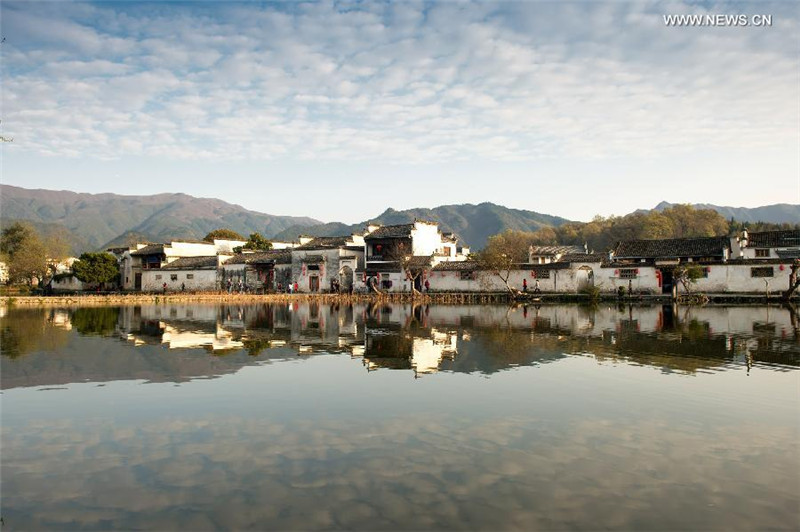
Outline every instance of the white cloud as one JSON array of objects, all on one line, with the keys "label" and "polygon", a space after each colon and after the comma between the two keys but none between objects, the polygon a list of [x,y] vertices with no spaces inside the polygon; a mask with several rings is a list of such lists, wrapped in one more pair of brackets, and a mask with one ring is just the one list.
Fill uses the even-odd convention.
[{"label": "white cloud", "polygon": [[[151,11],[118,5],[62,5],[51,14],[35,4],[4,4],[3,19],[14,28],[4,49],[4,127],[16,138],[14,150],[108,159],[129,154],[221,160],[284,158],[437,162],[467,158],[494,160],[530,160],[550,156],[596,158],[690,152],[698,146],[723,150],[784,149],[797,139],[798,106],[796,72],[797,17],[778,4],[781,17],[773,28],[666,28],[661,13],[703,10],[679,4],[618,4],[484,3],[470,4],[442,2],[425,7],[417,3],[353,5],[323,3],[279,5],[263,9],[249,4],[204,6],[194,11],[179,3]],[[707,8],[712,13],[729,9],[723,5]]]}]

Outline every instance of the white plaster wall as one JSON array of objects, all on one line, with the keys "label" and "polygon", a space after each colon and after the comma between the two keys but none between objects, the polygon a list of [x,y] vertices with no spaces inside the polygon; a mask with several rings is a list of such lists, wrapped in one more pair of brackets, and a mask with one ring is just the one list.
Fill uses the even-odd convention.
[{"label": "white plaster wall", "polygon": [[[163,290],[163,284],[167,282],[167,291],[180,291],[182,283],[185,283],[185,287],[187,291],[198,291],[217,290],[217,270],[165,270],[153,269],[142,271],[142,291],[147,292],[157,292]],[[177,275],[177,280],[171,280],[171,275]],[[193,275],[194,279],[187,279],[187,274]]]},{"label": "white plaster wall", "polygon": [[[293,282],[297,282],[298,286],[298,292],[305,293],[310,292],[310,279],[313,275],[319,277],[319,292],[330,292],[331,279],[338,278],[339,262],[340,251],[338,249],[320,250],[292,250],[292,272]],[[309,270],[303,271],[302,265],[304,257],[318,255],[324,256],[325,261],[319,264],[320,270]]]},{"label": "white plaster wall", "polygon": [[213,244],[216,252],[229,253],[233,253],[233,248],[238,247],[244,246],[248,241],[231,240],[223,239],[214,239]]},{"label": "white plaster wall", "polygon": [[[652,293],[656,294],[661,293],[661,288],[658,283],[655,268],[651,266],[633,265],[621,267],[600,267],[598,264],[594,269],[594,285],[600,288],[601,292],[610,293],[617,293],[618,287],[622,286],[627,290],[631,281],[630,285],[634,292],[641,293]],[[620,270],[631,268],[639,270],[636,279],[624,279],[620,277]]]},{"label": "white plaster wall", "polygon": [[430,255],[436,252],[443,246],[442,241],[441,234],[438,229],[438,225],[431,225],[417,222],[411,233],[412,237],[412,253],[416,256],[421,256]]},{"label": "white plaster wall", "polygon": [[[789,264],[783,265],[783,272],[780,264],[759,264],[754,260],[752,264],[718,265],[712,265],[708,277],[699,279],[692,290],[706,292],[723,293],[727,292],[740,293],[765,293],[768,283],[770,292],[782,291],[788,289],[790,269]],[[752,267],[772,267],[774,276],[765,278],[761,277],[752,277],[751,271]]]},{"label": "white plaster wall", "polygon": [[209,256],[216,255],[217,250],[214,244],[208,243],[172,242],[170,246],[165,246],[164,250],[167,258],[167,262],[171,262],[179,258],[186,257]]},{"label": "white plaster wall", "polygon": [[81,291],[87,288],[82,281],[73,275],[59,279],[60,280],[53,279],[51,287],[55,291]]}]

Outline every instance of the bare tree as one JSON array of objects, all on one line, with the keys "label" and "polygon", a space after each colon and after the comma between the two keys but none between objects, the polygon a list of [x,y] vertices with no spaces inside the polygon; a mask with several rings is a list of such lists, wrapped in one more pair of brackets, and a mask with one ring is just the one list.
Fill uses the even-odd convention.
[{"label": "bare tree", "polygon": [[790,268],[789,285],[788,289],[782,294],[782,298],[788,301],[800,285],[800,275],[797,274],[800,273],[800,259],[795,259],[792,264]]}]

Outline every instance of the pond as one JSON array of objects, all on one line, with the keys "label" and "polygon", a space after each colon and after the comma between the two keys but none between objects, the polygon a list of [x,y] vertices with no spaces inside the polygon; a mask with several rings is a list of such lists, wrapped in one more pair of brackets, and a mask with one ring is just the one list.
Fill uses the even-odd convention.
[{"label": "pond", "polygon": [[277,305],[207,305],[169,304],[112,308],[10,309],[0,310],[0,386],[2,390],[2,513],[4,530],[65,529],[680,529],[797,529],[800,521],[800,325],[794,312],[782,307],[713,307],[548,305],[536,307],[292,303]]}]

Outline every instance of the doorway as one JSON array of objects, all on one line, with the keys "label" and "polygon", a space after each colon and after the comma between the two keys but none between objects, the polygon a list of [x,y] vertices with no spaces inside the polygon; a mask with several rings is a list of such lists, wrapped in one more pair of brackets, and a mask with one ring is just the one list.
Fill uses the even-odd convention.
[{"label": "doorway", "polygon": [[320,283],[319,278],[318,276],[311,276],[309,279],[309,288],[310,292],[318,292],[319,290]]},{"label": "doorway", "polygon": [[673,269],[661,269],[662,287],[662,294],[672,294],[673,288]]}]

